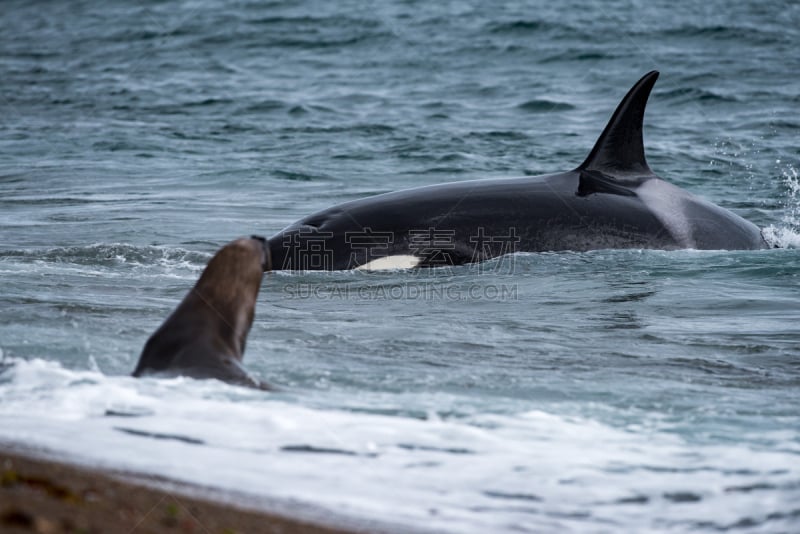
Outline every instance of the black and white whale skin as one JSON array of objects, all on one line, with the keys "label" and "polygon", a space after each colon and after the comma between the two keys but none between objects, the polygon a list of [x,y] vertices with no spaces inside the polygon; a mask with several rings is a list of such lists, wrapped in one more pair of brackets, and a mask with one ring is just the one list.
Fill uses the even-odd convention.
[{"label": "black and white whale skin", "polygon": [[769,248],[758,227],[735,214],[668,183],[653,173],[646,162],[641,132],[646,102],[659,74],[655,70],[642,77],[624,97],[585,161],[572,171],[544,176],[458,182],[422,187],[373,196],[337,205],[309,216],[284,229],[268,240],[275,270],[339,270],[359,268],[371,269],[453,265],[476,262],[512,252],[583,251],[598,249],[758,249]]}]

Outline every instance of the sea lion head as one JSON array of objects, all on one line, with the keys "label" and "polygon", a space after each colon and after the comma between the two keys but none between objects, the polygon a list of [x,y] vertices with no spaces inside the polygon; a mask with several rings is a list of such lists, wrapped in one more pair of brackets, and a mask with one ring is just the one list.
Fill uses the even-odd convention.
[{"label": "sea lion head", "polygon": [[271,269],[270,253],[266,240],[258,236],[238,239],[226,245],[211,258],[196,284],[170,316],[148,340],[133,375],[140,376],[148,374],[181,375],[197,378],[216,378],[233,383],[264,387],[248,375],[241,365],[247,337],[253,321],[256,301],[264,272]]},{"label": "sea lion head", "polygon": [[254,236],[250,238],[240,238],[226,245],[212,257],[192,291],[202,304],[216,314],[221,322],[221,330],[231,330],[237,343],[237,355],[240,360],[244,351],[244,345],[254,317],[255,305],[264,272],[270,265],[269,251],[263,238]]}]

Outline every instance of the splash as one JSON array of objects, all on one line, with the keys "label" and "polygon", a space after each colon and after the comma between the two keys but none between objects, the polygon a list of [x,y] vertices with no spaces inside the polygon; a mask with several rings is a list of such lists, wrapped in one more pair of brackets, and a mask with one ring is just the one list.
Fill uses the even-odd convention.
[{"label": "splash", "polygon": [[[797,169],[789,165],[782,170],[782,179],[788,193],[785,200],[785,208],[781,226],[770,225],[763,230],[764,237],[770,245],[782,248],[800,248],[800,175]],[[782,160],[776,160],[776,164],[780,164]]]}]

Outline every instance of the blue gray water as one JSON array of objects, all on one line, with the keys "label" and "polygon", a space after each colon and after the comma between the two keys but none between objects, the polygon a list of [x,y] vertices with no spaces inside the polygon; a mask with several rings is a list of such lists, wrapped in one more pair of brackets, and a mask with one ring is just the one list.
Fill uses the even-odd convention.
[{"label": "blue gray water", "polygon": [[[4,2],[0,10],[0,302],[0,440],[59,450],[79,461],[146,472],[263,497],[270,503],[299,502],[351,518],[440,531],[719,531],[797,532],[800,528],[800,85],[800,4],[789,1],[440,2],[206,1],[179,2]],[[238,235],[271,234],[313,211],[370,194],[454,180],[528,175],[568,170],[583,160],[621,97],[644,72],[662,71],[645,116],[645,140],[650,165],[660,176],[756,222],[781,249],[754,252],[628,251],[518,255],[479,266],[412,272],[273,273],[265,277],[245,360],[254,375],[283,389],[278,393],[249,392],[214,382],[129,379],[143,343],[192,285],[215,250]],[[140,413],[121,422],[112,412]]]}]

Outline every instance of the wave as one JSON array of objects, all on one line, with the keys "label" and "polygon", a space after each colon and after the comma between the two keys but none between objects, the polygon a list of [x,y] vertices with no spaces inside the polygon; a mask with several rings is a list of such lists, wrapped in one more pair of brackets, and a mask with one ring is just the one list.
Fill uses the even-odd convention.
[{"label": "wave", "polygon": [[[320,49],[345,47],[395,38],[394,33],[371,21],[364,23],[334,18],[312,19],[298,19],[300,22],[292,22],[290,18],[283,22],[280,18],[271,23],[261,23],[261,27],[252,27],[233,33],[216,33],[199,37],[198,44],[218,47],[234,43],[247,49],[296,48],[316,50]],[[265,31],[264,25],[271,25],[270,31]]]},{"label": "wave", "polygon": [[371,136],[387,135],[396,131],[395,127],[386,124],[374,123],[328,126],[289,127],[281,129],[281,133],[320,134],[327,134],[350,133],[358,135]]},{"label": "wave", "polygon": [[622,55],[609,49],[599,50],[601,49],[587,49],[582,47],[580,48],[570,48],[542,58],[540,62],[544,64],[553,63],[559,63],[565,61],[580,61],[593,62],[605,60],[619,59]]},{"label": "wave", "polygon": [[[655,33],[656,36],[681,38],[690,37],[700,37],[718,40],[734,40],[738,42],[745,41],[765,44],[779,42],[786,37],[781,33],[768,31],[763,29],[744,26],[732,25],[708,25],[686,24],[681,26],[663,30]],[[650,39],[658,38],[651,33],[647,36]]]},{"label": "wave", "polygon": [[737,97],[729,95],[725,95],[711,91],[697,88],[680,88],[669,90],[659,94],[659,97],[670,100],[681,102],[740,102]]},{"label": "wave", "polygon": [[273,177],[283,180],[304,182],[319,181],[329,181],[333,179],[331,176],[318,173],[310,173],[295,171],[277,169],[270,172]]},{"label": "wave", "polygon": [[572,110],[576,108],[572,104],[544,99],[534,99],[525,102],[518,105],[517,108],[526,111],[539,113],[546,112],[563,111]]},{"label": "wave", "polygon": [[131,266],[150,265],[174,266],[178,264],[201,266],[207,262],[211,254],[164,246],[139,246],[122,243],[107,244],[97,243],[92,245],[82,246],[54,247],[39,249],[16,249],[0,251],[0,262],[15,261],[26,263],[40,262],[97,266],[112,266],[127,265]]},{"label": "wave", "polygon": [[557,31],[567,33],[575,30],[569,26],[562,24],[555,24],[547,21],[526,19],[513,20],[501,22],[491,22],[483,28],[490,33],[502,35],[523,35]]},{"label": "wave", "polygon": [[380,20],[338,16],[323,17],[301,16],[271,16],[253,19],[248,22],[252,25],[261,26],[288,26],[292,28],[303,25],[308,25],[318,27],[331,27],[335,28],[351,26],[373,29],[381,27]]},{"label": "wave", "polygon": [[[443,531],[510,531],[508,524],[523,524],[535,530],[580,530],[601,525],[612,515],[623,530],[647,530],[657,524],[725,524],[749,520],[750,509],[734,510],[742,494],[763,499],[753,503],[764,514],[753,521],[776,526],[788,512],[791,521],[798,489],[792,448],[795,432],[746,431],[742,442],[722,440],[708,444],[679,434],[673,418],[632,420],[630,424],[613,426],[584,416],[526,409],[509,414],[486,413],[478,409],[454,418],[431,408],[431,398],[402,395],[390,397],[395,406],[417,406],[430,414],[424,418],[358,412],[341,408],[340,402],[373,407],[377,398],[368,394],[339,400],[334,392],[325,395],[325,407],[305,406],[280,394],[250,391],[213,381],[139,379],[66,369],[55,362],[10,360],[11,369],[0,374],[0,439],[58,452],[61,458],[72,458],[136,473],[156,475],[223,490],[246,487],[250,495],[263,499],[275,496],[330,510],[345,509],[361,518],[389,520],[406,528],[427,527]],[[211,463],[220,467],[212,471],[191,467]],[[386,480],[392,480],[391,499],[385,493]],[[638,517],[624,515],[635,505]]]}]

